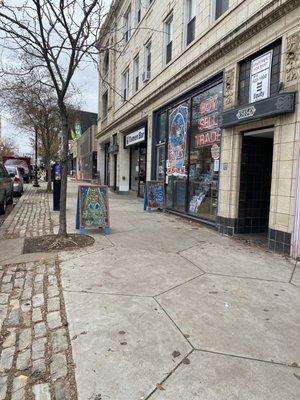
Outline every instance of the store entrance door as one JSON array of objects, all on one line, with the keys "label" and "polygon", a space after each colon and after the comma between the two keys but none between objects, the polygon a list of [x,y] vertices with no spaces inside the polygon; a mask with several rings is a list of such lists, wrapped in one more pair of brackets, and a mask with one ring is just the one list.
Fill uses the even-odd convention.
[{"label": "store entrance door", "polygon": [[131,151],[131,185],[130,189],[133,191],[139,192],[138,191],[139,171],[139,148],[132,148]]},{"label": "store entrance door", "polygon": [[117,189],[117,155],[115,154],[113,155],[114,165],[114,179],[113,190],[116,191]]},{"label": "store entrance door", "polygon": [[139,197],[144,197],[144,188],[146,180],[146,145],[131,149],[131,181],[130,188],[132,191],[136,191]]},{"label": "store entrance door", "polygon": [[263,131],[245,133],[243,138],[241,160],[240,190],[239,197],[239,208],[237,228],[237,233],[263,233],[268,232],[270,204],[272,170],[273,148],[273,138],[274,134],[272,130],[261,130]]},{"label": "store entrance door", "polygon": [[110,144],[111,143],[106,143],[105,146],[105,156],[104,173],[104,184],[108,186],[110,186],[110,155],[108,151]]}]

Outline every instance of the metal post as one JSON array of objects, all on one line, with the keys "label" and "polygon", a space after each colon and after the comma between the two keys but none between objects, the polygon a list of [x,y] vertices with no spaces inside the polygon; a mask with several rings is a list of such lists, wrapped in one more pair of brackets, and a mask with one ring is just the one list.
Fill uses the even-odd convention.
[{"label": "metal post", "polygon": [[40,187],[39,183],[38,182],[38,169],[37,165],[38,151],[38,144],[37,129],[35,132],[35,174],[34,178],[33,187]]}]

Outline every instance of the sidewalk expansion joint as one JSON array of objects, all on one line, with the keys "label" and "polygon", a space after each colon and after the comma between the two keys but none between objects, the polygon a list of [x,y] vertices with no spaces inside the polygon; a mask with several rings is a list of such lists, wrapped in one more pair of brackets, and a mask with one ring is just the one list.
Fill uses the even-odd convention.
[{"label": "sidewalk expansion joint", "polygon": [[206,272],[207,275],[217,276],[224,277],[234,278],[243,279],[247,279],[256,281],[269,282],[274,283],[289,284],[289,281],[284,281],[271,279],[267,279],[254,277],[246,276],[232,275],[216,273]]},{"label": "sidewalk expansion joint", "polygon": [[144,295],[130,294],[114,293],[102,292],[98,292],[86,290],[78,290],[64,289],[64,292],[75,293],[90,294],[101,295],[114,296],[131,297],[144,298],[148,298],[152,299],[154,297],[151,295]]},{"label": "sidewalk expansion joint", "polygon": [[196,349],[195,348],[191,342],[188,338],[186,334],[184,334],[184,333],[178,325],[172,318],[168,312],[165,309],[159,302],[155,297],[153,297],[154,301],[158,304],[161,309],[166,315],[174,325],[181,334],[191,347],[192,349]]},{"label": "sidewalk expansion joint", "polygon": [[[167,374],[167,375],[160,383],[160,385],[163,385],[173,374],[183,363],[194,351],[194,349],[192,349],[177,365],[173,368],[171,372]],[[145,398],[144,400],[149,400],[154,393],[158,390],[157,385]]]},{"label": "sidewalk expansion joint", "polygon": [[167,293],[171,291],[188,283],[206,274],[207,273],[203,272],[202,273],[197,275],[190,279],[185,281],[170,288],[160,293],[153,296],[155,298],[159,296]]},{"label": "sidewalk expansion joint", "polygon": [[300,365],[295,364],[288,364],[283,362],[268,360],[260,359],[253,357],[246,356],[233,354],[209,350],[204,349],[194,348],[195,351],[200,352],[208,353],[218,355],[226,356],[241,359],[258,362],[274,365],[283,366],[298,369],[296,370],[300,369]]},{"label": "sidewalk expansion joint", "polygon": [[296,259],[295,264],[290,278],[289,283],[294,284],[292,282],[296,269],[298,265],[297,266],[298,262]]},{"label": "sidewalk expansion joint", "polygon": [[184,256],[185,255],[180,254],[180,252],[176,253],[182,258],[194,266],[199,270],[203,272],[204,273],[205,273],[207,272],[192,261]]}]

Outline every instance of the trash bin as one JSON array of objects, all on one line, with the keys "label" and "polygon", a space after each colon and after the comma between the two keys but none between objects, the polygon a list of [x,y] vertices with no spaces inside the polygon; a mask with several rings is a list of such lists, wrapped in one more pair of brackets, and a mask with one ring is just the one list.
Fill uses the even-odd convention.
[{"label": "trash bin", "polygon": [[61,184],[61,172],[62,168],[60,164],[54,164],[52,168],[53,186],[53,210],[56,211],[60,211],[60,204]]}]

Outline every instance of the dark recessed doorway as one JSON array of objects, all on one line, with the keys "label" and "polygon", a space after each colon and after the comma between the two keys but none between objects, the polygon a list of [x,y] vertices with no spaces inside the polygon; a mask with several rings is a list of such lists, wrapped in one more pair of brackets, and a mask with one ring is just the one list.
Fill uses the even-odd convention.
[{"label": "dark recessed doorway", "polygon": [[239,196],[239,209],[236,233],[240,234],[249,233],[267,233],[269,224],[270,199],[271,193],[272,168],[273,152],[273,130],[262,130],[260,131],[245,133],[243,137],[241,159],[240,191]]}]

